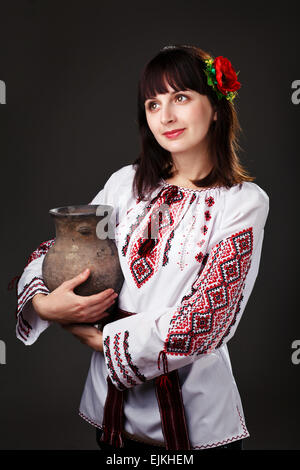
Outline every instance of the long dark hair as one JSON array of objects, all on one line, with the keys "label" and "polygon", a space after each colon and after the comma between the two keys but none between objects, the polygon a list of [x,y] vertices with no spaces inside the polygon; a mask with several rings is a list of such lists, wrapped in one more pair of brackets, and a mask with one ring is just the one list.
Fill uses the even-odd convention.
[{"label": "long dark hair", "polygon": [[210,173],[200,180],[189,180],[197,187],[209,187],[213,185],[229,187],[244,181],[252,181],[256,178],[249,175],[247,171],[240,162],[237,153],[240,148],[238,141],[238,134],[241,130],[236,111],[233,103],[224,98],[218,100],[216,93],[207,83],[207,78],[204,72],[205,60],[212,56],[196,46],[177,45],[175,46],[167,46],[160,50],[157,55],[148,62],[142,71],[138,86],[138,123],[141,140],[141,150],[138,157],[134,162],[136,171],[133,183],[134,194],[142,200],[146,195],[157,187],[162,178],[166,179],[171,177],[173,163],[171,153],[160,146],[150,130],[147,122],[144,102],[151,97],[168,92],[165,83],[165,79],[174,90],[179,91],[190,89],[207,96],[212,106],[217,112],[217,120],[212,122],[210,129],[209,149],[213,163],[213,167]]}]

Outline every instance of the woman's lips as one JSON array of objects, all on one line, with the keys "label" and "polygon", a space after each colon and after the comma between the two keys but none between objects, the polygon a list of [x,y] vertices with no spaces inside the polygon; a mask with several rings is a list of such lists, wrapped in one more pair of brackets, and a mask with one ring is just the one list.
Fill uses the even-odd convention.
[{"label": "woman's lips", "polygon": [[181,129],[171,132],[167,132],[163,134],[170,139],[175,138],[184,132],[185,129]]}]

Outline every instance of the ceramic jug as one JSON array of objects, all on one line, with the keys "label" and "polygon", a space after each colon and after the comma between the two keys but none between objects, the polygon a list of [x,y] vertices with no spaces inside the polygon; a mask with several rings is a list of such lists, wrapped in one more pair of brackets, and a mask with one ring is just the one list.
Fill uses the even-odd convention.
[{"label": "ceramic jug", "polygon": [[[61,283],[74,277],[86,269],[90,268],[90,275],[87,280],[74,289],[74,294],[86,296],[98,293],[111,287],[119,294],[124,280],[122,271],[120,266],[118,252],[114,239],[108,235],[114,233],[114,228],[110,223],[110,217],[113,210],[113,206],[101,205],[88,205],[80,205],[68,206],[51,209],[49,212],[55,223],[56,235],[55,241],[44,258],[42,269],[43,279],[50,292],[57,288]],[[112,313],[117,305],[113,305],[106,311]]]}]

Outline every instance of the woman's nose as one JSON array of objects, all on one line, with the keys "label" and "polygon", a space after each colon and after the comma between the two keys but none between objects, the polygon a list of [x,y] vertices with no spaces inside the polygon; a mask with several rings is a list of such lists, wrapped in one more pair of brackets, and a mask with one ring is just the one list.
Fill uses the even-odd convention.
[{"label": "woman's nose", "polygon": [[162,124],[166,124],[170,122],[174,121],[174,114],[169,106],[163,106],[161,110],[161,122]]}]

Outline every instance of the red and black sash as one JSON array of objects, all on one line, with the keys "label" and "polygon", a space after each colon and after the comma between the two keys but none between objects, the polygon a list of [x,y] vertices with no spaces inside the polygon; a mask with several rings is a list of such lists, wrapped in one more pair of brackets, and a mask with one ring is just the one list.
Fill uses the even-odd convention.
[{"label": "red and black sash", "polygon": [[[162,429],[167,450],[191,450],[186,422],[179,378],[177,369],[168,373],[166,355],[162,350],[162,359],[165,373],[154,379],[155,389],[161,417]],[[124,415],[123,409],[126,390],[119,390],[114,386],[108,374],[107,379],[107,395],[104,409],[103,424],[103,433],[100,440],[115,447],[124,447],[122,431],[123,431]],[[116,320],[135,314],[118,308],[117,314],[112,317]]]}]

